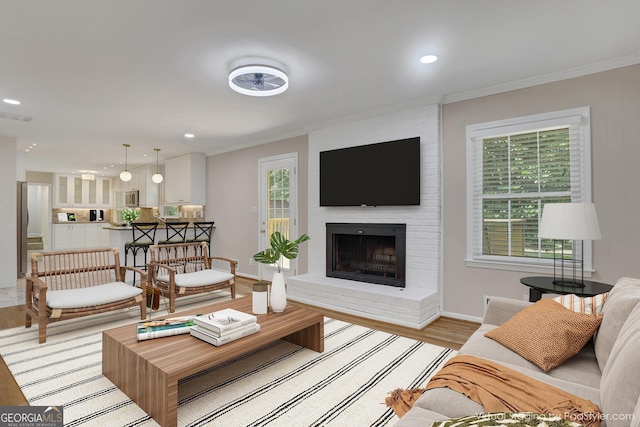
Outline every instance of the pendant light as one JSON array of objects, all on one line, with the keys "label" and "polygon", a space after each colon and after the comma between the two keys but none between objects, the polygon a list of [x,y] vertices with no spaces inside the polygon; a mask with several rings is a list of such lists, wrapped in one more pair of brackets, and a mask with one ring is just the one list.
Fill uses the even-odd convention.
[{"label": "pendant light", "polygon": [[125,148],[125,169],[120,174],[120,179],[125,182],[129,182],[132,178],[132,174],[128,171],[127,153],[130,146],[130,144],[122,144]]},{"label": "pendant light", "polygon": [[158,158],[160,149],[158,148],[154,148],[154,151],[156,151],[157,160],[156,161],[156,172],[151,178],[154,183],[159,184],[163,181],[163,177],[159,172],[159,162]]}]

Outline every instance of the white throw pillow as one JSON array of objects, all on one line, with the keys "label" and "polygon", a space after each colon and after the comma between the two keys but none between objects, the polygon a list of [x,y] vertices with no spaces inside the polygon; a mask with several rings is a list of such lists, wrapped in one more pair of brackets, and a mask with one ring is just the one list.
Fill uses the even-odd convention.
[{"label": "white throw pillow", "polygon": [[575,312],[587,314],[601,314],[605,300],[608,296],[608,292],[590,297],[580,297],[574,294],[564,295],[552,299],[565,307]]}]

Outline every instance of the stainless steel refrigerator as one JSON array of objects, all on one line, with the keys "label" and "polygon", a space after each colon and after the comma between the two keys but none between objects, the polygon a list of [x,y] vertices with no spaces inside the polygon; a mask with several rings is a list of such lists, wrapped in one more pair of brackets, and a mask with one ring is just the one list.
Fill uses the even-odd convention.
[{"label": "stainless steel refrigerator", "polygon": [[27,241],[28,215],[28,203],[27,192],[28,186],[27,182],[19,182],[17,184],[17,277],[20,278],[25,277],[27,270]]}]

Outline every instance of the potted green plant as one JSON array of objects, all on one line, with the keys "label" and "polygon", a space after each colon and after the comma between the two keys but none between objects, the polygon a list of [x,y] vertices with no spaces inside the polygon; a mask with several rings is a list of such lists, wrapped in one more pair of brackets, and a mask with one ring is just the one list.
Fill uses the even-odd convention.
[{"label": "potted green plant", "polygon": [[286,291],[283,274],[281,270],[281,263],[282,257],[289,259],[294,259],[298,256],[300,244],[311,238],[306,234],[301,235],[297,240],[289,240],[277,230],[271,236],[270,241],[270,247],[254,255],[254,260],[261,263],[270,265],[275,264],[278,272],[274,272],[271,286],[270,303],[271,307],[274,312],[283,312],[286,306]]},{"label": "potted green plant", "polygon": [[139,212],[134,209],[124,209],[121,214],[122,218],[126,222],[127,226],[130,226],[132,222],[133,222],[139,218],[140,214]]}]

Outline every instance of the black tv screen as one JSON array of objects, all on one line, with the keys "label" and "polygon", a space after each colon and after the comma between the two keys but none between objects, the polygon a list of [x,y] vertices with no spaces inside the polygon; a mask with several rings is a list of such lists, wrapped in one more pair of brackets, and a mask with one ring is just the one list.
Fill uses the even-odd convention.
[{"label": "black tv screen", "polygon": [[320,152],[320,206],[397,206],[420,205],[420,137],[405,139]]}]

